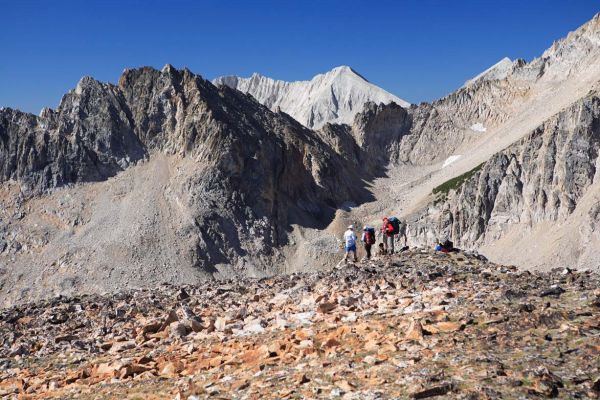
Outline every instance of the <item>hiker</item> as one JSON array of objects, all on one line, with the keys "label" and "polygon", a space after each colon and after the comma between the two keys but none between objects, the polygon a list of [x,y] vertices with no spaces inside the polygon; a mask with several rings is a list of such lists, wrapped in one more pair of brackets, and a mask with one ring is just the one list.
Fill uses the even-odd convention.
[{"label": "hiker", "polygon": [[383,217],[383,223],[381,229],[383,242],[384,250],[386,254],[393,254],[394,250],[394,226],[392,225],[387,217]]},{"label": "hiker", "polygon": [[371,248],[374,243],[375,245],[375,229],[371,227],[367,226],[364,226],[362,237],[361,239],[364,244],[365,249],[366,253],[366,258],[369,259],[371,258]]},{"label": "hiker", "polygon": [[347,229],[344,234],[345,248],[345,256],[344,261],[347,262],[349,252],[353,252],[354,262],[358,262],[357,255],[356,242],[357,238],[355,234],[353,225],[349,225]]}]

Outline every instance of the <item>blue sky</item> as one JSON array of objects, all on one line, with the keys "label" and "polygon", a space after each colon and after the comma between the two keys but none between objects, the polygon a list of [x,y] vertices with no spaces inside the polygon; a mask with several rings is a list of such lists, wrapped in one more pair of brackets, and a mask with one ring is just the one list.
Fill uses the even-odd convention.
[{"label": "blue sky", "polygon": [[160,68],[166,63],[189,68],[207,79],[226,74],[248,76],[254,71],[283,80],[304,80],[339,65],[349,65],[372,82],[411,102],[431,101],[450,92],[503,57],[531,59],[539,55],[555,41],[592,18],[600,9],[598,0],[515,0],[497,1],[470,0],[356,1],[352,0],[248,1],[209,0],[205,1],[58,1],[0,0],[0,105],[37,113],[44,106],[56,107],[63,93],[74,87],[81,76],[90,75],[102,81],[116,82],[124,68],[148,65]]}]

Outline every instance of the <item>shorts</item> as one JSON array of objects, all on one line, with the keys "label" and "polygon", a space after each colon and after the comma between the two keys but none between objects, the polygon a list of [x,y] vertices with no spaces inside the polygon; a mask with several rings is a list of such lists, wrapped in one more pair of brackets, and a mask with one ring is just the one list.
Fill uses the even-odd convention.
[{"label": "shorts", "polygon": [[351,252],[351,251],[356,253],[356,245],[354,244],[350,246],[347,246],[346,244],[345,249],[346,253]]}]

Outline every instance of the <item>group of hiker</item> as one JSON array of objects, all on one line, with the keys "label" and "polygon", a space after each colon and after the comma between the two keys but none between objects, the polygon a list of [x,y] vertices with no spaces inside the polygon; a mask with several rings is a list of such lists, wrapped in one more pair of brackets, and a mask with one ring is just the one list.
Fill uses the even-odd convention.
[{"label": "group of hiker", "polygon": [[[407,246],[406,226],[406,222],[395,217],[384,217],[382,225],[379,230],[382,241],[379,245],[379,255],[393,254],[395,250],[395,238],[397,235],[405,240],[403,250]],[[349,225],[344,234],[345,250],[345,256],[344,260],[347,261],[350,253],[352,253],[355,262],[358,261],[357,252],[357,243],[358,239],[353,225]],[[372,255],[372,247],[377,241],[375,228],[367,225],[365,225],[362,231],[361,242],[363,243],[366,253],[366,258],[370,259]]]}]

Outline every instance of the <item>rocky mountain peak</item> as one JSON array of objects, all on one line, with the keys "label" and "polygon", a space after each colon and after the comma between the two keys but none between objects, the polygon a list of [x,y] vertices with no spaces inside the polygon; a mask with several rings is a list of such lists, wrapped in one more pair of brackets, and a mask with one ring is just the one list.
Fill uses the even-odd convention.
[{"label": "rocky mountain peak", "polygon": [[349,66],[343,65],[333,68],[332,70],[325,74],[325,75],[329,74],[338,75],[346,75],[355,76],[359,77],[364,80],[367,81],[366,79],[359,74],[353,69]]},{"label": "rocky mountain peak", "polygon": [[352,124],[355,114],[361,111],[364,104],[369,102],[389,104],[393,102],[407,108],[409,103],[372,84],[351,68],[347,66],[339,66],[325,73],[317,75],[309,81],[300,81],[290,82],[269,78],[255,73],[249,78],[242,78],[234,76],[228,76],[217,78],[213,82],[218,85],[225,85],[250,94],[263,104],[273,110],[278,107],[304,125],[310,128],[317,129],[328,123],[337,123]]},{"label": "rocky mountain peak", "polygon": [[171,64],[167,63],[161,70],[162,73],[166,73],[168,74],[172,73],[176,71],[175,67]]},{"label": "rocky mountain peak", "polygon": [[473,78],[465,82],[465,86],[473,85],[478,82],[489,80],[498,80],[506,78],[512,72],[515,67],[519,62],[518,60],[514,61],[507,57],[505,57],[484,71]]},{"label": "rocky mountain peak", "polygon": [[[186,69],[141,67],[124,71],[117,86],[84,77],[75,89],[66,94],[56,112],[46,111],[40,117],[10,109],[0,112],[0,182],[17,181],[22,196],[28,199],[59,189],[67,192],[72,184],[95,182],[110,193],[119,182],[148,169],[155,169],[144,185],[128,184],[108,202],[81,200],[90,206],[81,235],[76,242],[58,240],[50,245],[57,254],[68,253],[71,260],[66,274],[78,274],[78,278],[62,285],[68,291],[84,290],[89,285],[97,287],[99,281],[112,285],[126,285],[141,278],[130,264],[140,262],[142,270],[162,258],[165,270],[178,270],[177,279],[202,279],[216,272],[228,276],[239,274],[265,275],[267,266],[280,257],[279,248],[286,244],[291,224],[320,226],[330,219],[336,206],[345,202],[370,199],[360,172],[350,168],[351,161],[345,160],[317,135],[284,113],[274,113],[249,96],[226,86],[217,87]],[[60,237],[60,226],[43,226],[42,237]],[[126,271],[127,280],[115,281],[103,274],[115,270]],[[38,263],[28,261],[28,269],[34,275],[46,266],[41,257]],[[95,267],[81,276],[80,263],[73,261],[79,258],[91,257],[85,264]],[[22,299],[26,292],[11,289],[6,298]],[[0,241],[7,223],[4,214],[0,222]],[[27,235],[17,243],[43,241]],[[149,249],[148,243],[163,243],[142,254],[139,249]],[[86,197],[84,188],[72,195],[79,198]],[[105,249],[119,258],[102,255]],[[102,242],[102,251],[92,250]],[[57,274],[56,279],[66,279],[64,274]],[[106,223],[120,213],[121,218]],[[132,234],[132,226],[142,232]]]}]

